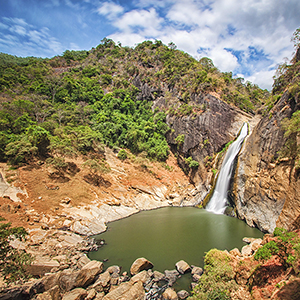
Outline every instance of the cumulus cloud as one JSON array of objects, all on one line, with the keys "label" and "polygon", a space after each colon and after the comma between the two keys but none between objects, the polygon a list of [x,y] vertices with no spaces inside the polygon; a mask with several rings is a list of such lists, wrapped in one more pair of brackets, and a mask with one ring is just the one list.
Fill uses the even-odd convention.
[{"label": "cumulus cloud", "polygon": [[119,14],[123,13],[124,9],[123,7],[112,2],[104,2],[97,10],[99,14],[106,16],[108,19],[112,20],[116,18]]}]

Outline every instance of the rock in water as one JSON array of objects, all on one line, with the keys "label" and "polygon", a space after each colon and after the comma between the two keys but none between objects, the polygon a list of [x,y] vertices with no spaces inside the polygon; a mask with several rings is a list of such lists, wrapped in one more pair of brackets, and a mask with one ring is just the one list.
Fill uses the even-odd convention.
[{"label": "rock in water", "polygon": [[167,288],[162,295],[162,299],[165,300],[178,300],[178,297],[175,291],[171,288]]},{"label": "rock in water", "polygon": [[153,264],[145,258],[138,258],[132,265],[130,269],[131,275],[135,275],[144,270],[152,269],[153,268]]},{"label": "rock in water", "polygon": [[186,264],[186,262],[182,260],[176,263],[176,269],[177,269],[179,273],[183,274],[191,270],[191,268],[187,262]]}]

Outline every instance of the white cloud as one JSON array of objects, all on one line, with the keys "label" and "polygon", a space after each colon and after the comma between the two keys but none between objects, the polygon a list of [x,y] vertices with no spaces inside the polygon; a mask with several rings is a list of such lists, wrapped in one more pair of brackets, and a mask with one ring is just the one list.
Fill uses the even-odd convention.
[{"label": "white cloud", "polygon": [[123,13],[124,9],[123,7],[112,2],[104,2],[97,10],[98,13],[105,16],[109,19],[112,20],[116,18],[119,15]]}]

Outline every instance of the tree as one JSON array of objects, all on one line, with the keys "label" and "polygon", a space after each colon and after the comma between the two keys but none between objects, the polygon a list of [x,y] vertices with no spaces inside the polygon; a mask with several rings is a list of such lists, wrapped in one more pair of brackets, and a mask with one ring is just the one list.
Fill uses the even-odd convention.
[{"label": "tree", "polygon": [[[26,271],[26,266],[30,264],[32,260],[31,255],[13,248],[10,244],[10,240],[16,238],[20,240],[24,240],[27,234],[26,230],[22,227],[11,227],[11,223],[0,223],[0,270],[6,282],[12,282],[21,279],[27,279],[28,275]],[[5,221],[5,219],[0,216],[0,221]]]}]

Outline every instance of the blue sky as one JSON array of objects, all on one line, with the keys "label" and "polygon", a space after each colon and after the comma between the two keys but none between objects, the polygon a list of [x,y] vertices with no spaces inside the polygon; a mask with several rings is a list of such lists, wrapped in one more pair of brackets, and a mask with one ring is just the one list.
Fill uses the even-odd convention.
[{"label": "blue sky", "polygon": [[222,71],[231,71],[235,74],[257,84],[261,87],[270,89],[273,81],[272,77],[278,64],[290,59],[294,51],[291,37],[296,28],[300,27],[300,0],[138,0],[131,1],[121,0],[114,0],[108,1],[94,0],[0,0],[0,52],[21,56],[51,57],[62,54],[66,50],[88,50],[97,46],[104,37],[112,38],[116,42],[121,42],[123,46],[133,46],[147,39],[160,40],[165,44],[173,41],[180,50],[187,52],[198,59],[204,56],[212,58],[216,66]]}]

